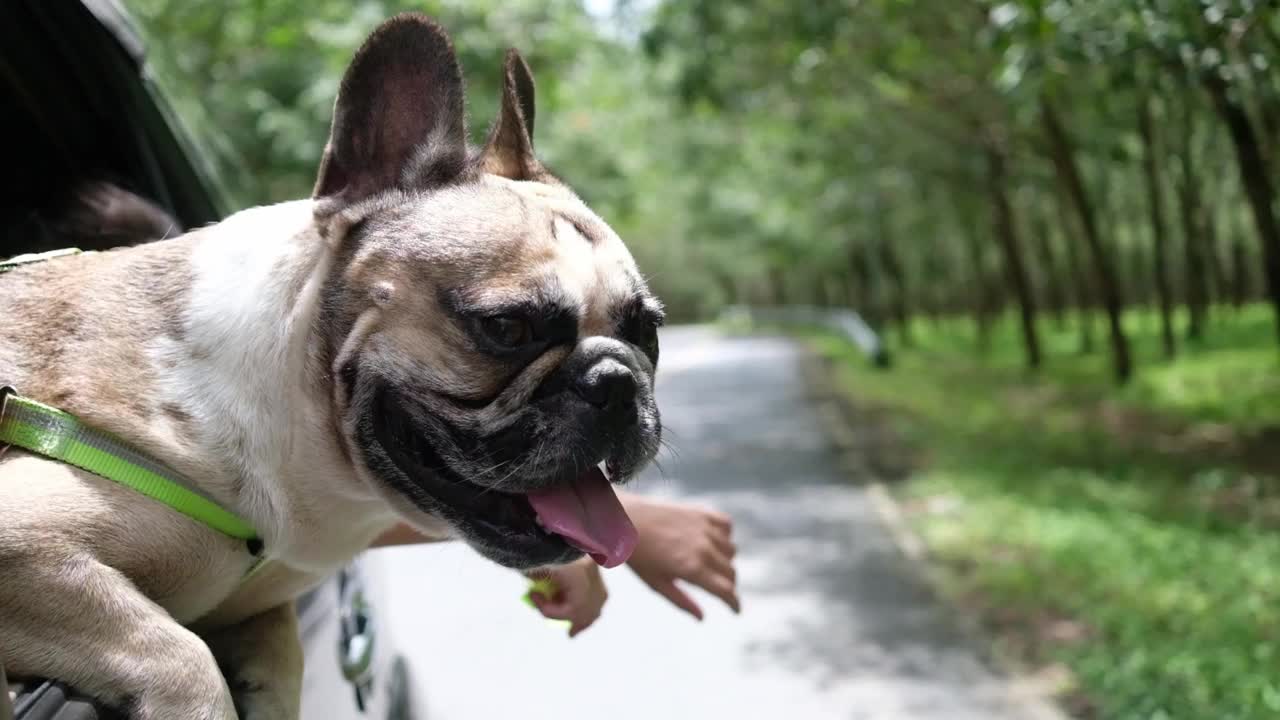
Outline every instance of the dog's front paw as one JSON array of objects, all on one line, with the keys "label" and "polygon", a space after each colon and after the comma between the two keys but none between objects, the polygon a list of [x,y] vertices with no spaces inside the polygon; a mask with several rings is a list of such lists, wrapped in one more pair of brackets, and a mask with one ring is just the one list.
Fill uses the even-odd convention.
[{"label": "dog's front paw", "polygon": [[303,658],[295,615],[291,604],[285,604],[259,614],[231,627],[223,628],[205,637],[223,669],[240,720],[298,720],[300,713]]},{"label": "dog's front paw", "polygon": [[125,703],[123,707],[116,708],[117,713],[109,717],[123,717],[129,720],[237,720],[244,717],[238,710],[234,697],[229,691],[220,674],[215,672],[212,677],[216,679],[216,688],[201,688],[206,685],[194,674],[187,677],[141,693]]},{"label": "dog's front paw", "polygon": [[231,691],[235,708],[241,720],[298,720],[300,713],[298,692],[289,692],[279,683],[262,683],[247,679],[241,679],[231,683]]}]

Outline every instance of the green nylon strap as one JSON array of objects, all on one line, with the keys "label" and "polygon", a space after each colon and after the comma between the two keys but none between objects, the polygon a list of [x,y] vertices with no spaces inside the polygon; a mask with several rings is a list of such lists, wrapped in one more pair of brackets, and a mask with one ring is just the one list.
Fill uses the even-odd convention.
[{"label": "green nylon strap", "polygon": [[82,251],[77,248],[67,248],[39,253],[35,253],[16,256],[4,261],[0,262],[0,274],[25,265],[29,265],[64,256],[80,254]]},{"label": "green nylon strap", "polygon": [[72,415],[0,388],[0,445],[13,445],[43,456],[69,464],[121,484],[156,500],[226,535],[249,542],[251,547],[261,546],[254,529],[246,522],[211,499],[183,483],[175,472],[113,436],[85,425]]},{"label": "green nylon strap", "polygon": [[[177,473],[114,436],[83,424],[73,415],[16,394],[11,388],[0,386],[0,451],[11,445],[88,471],[128,487],[231,537],[245,541],[254,561],[246,571],[242,582],[255,575],[265,564],[262,544],[252,526],[182,480]],[[72,248],[14,257],[0,263],[0,275],[19,267],[82,252]]]}]

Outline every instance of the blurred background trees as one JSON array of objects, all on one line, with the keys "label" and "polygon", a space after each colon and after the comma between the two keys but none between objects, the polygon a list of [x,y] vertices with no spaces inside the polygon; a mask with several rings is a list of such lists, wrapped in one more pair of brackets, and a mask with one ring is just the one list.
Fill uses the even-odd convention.
[{"label": "blurred background trees", "polygon": [[1205,335],[1215,307],[1264,301],[1280,307],[1280,231],[1275,204],[1280,93],[1272,58],[1280,47],[1280,23],[1269,3],[1252,0],[1029,0],[967,3],[857,0],[797,4],[783,1],[589,2],[295,2],[260,0],[233,14],[216,5],[168,0],[132,0],[152,40],[154,67],[215,159],[225,185],[242,205],[306,195],[309,189],[340,73],[358,39],[383,16],[404,9],[425,9],[453,29],[470,83],[473,126],[478,137],[492,115],[502,48],[519,45],[535,69],[548,123],[539,128],[539,149],[626,237],[678,318],[709,317],[729,302],[849,304],[908,344],[914,320],[946,314],[971,316],[979,349],[1005,313],[1015,320],[1026,367],[1042,364],[1045,319],[1060,327],[1074,317],[1082,351],[1108,351],[1112,375],[1123,382],[1134,370],[1127,310],[1160,324],[1160,353],[1168,358]]}]

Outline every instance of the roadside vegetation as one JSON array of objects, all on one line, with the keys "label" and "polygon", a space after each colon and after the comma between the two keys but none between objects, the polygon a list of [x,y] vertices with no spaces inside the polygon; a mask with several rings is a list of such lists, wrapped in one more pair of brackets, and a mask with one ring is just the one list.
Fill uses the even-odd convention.
[{"label": "roadside vegetation", "polygon": [[1016,324],[1009,318],[994,325],[989,357],[975,358],[972,335],[952,319],[918,325],[913,349],[894,347],[895,367],[877,370],[846,340],[817,330],[806,336],[855,406],[882,411],[911,458],[908,472],[889,485],[945,577],[945,592],[961,607],[976,613],[1006,653],[1059,682],[1065,705],[1082,717],[1121,718],[1255,719],[1280,717],[1280,479],[1280,360],[1267,333],[1267,309],[1255,305],[1237,312],[1215,309],[1215,325],[1202,346],[1173,362],[1159,362],[1159,330],[1149,314],[1129,318],[1140,370],[1124,390],[1113,389],[1105,364],[1075,351],[1071,326],[1049,333],[1044,370],[1033,376],[1017,365]]}]

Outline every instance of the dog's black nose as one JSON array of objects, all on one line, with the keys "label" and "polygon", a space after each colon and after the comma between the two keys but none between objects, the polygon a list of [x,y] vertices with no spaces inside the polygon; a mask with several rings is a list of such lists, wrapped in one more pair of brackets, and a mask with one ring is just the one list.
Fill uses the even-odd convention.
[{"label": "dog's black nose", "polygon": [[633,372],[618,360],[611,358],[605,358],[589,368],[579,376],[574,390],[584,400],[594,406],[606,410],[614,410],[634,405],[637,392],[637,381]]}]

